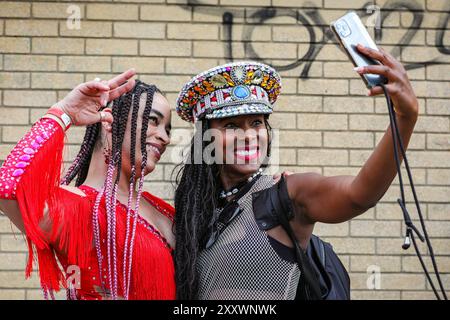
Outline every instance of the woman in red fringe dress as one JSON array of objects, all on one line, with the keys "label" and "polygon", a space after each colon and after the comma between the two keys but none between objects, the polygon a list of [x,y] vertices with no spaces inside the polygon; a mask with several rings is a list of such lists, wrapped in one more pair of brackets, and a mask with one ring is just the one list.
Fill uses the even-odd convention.
[{"label": "woman in red fringe dress", "polygon": [[[156,87],[133,79],[135,71],[131,69],[108,81],[96,80],[80,84],[46,113],[15,146],[0,169],[0,208],[20,230],[26,234],[29,250],[29,259],[26,269],[26,277],[31,275],[34,260],[38,261],[40,279],[45,298],[54,297],[53,292],[66,287],[69,299],[175,299],[175,282],[172,252],[174,237],[172,231],[174,208],[160,199],[142,190],[145,175],[153,171],[170,140],[170,108],[166,99]],[[62,159],[65,134],[70,125],[86,126],[86,131],[80,151],[65,175],[61,178]],[[75,187],[67,185],[76,177]]]}]

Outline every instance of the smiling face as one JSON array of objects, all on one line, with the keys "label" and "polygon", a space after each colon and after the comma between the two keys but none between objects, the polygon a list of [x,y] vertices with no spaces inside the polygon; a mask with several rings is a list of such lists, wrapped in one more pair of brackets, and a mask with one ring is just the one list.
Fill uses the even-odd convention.
[{"label": "smiling face", "polygon": [[255,115],[245,115],[220,119],[214,119],[210,120],[210,128],[217,130],[220,134],[215,136],[214,144],[216,155],[216,159],[223,160],[223,172],[230,175],[247,177],[257,171],[260,167],[267,154],[269,137],[264,115],[260,114]]},{"label": "smiling face", "polygon": [[[160,159],[170,141],[171,121],[171,115],[170,106],[166,98],[161,93],[155,93],[153,99],[152,109],[149,115],[148,126],[146,133],[146,139],[147,161],[144,173],[146,175],[154,170],[157,163]],[[136,146],[135,150],[136,160],[136,173],[138,178],[140,175],[140,169],[142,161],[141,148],[141,133],[143,113],[147,94],[142,94],[140,102],[136,130]],[[131,134],[131,116],[129,116],[123,143],[122,154],[122,169],[131,172],[130,162]]]}]

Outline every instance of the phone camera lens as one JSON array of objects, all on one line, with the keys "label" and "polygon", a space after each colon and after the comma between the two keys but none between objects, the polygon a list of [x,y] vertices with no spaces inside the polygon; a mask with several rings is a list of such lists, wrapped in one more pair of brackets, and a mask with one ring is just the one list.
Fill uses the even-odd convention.
[{"label": "phone camera lens", "polygon": [[348,37],[351,34],[350,29],[346,21],[344,20],[339,20],[336,24],[336,29],[339,34],[342,38]]}]

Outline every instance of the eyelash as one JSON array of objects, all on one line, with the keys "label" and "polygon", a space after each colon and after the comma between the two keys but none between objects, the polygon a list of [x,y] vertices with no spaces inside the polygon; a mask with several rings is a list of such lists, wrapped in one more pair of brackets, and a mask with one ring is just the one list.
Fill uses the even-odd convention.
[{"label": "eyelash", "polygon": [[158,125],[158,118],[153,116],[150,116],[149,119],[150,121],[154,121],[155,124]]},{"label": "eyelash", "polygon": [[[230,124],[226,124],[224,127],[228,129],[234,129],[238,127],[233,123],[228,123]],[[253,121],[252,126],[256,127],[262,125],[262,121],[258,120],[254,120],[256,121]]]},{"label": "eyelash", "polygon": [[224,127],[228,129],[234,129],[238,127],[236,125],[232,123],[229,123],[224,126]]},{"label": "eyelash", "polygon": [[[149,121],[154,121],[154,123],[157,127],[159,124],[159,120],[158,118],[154,116],[150,116],[149,119]],[[166,134],[170,137],[171,132],[170,130],[166,130]]]}]

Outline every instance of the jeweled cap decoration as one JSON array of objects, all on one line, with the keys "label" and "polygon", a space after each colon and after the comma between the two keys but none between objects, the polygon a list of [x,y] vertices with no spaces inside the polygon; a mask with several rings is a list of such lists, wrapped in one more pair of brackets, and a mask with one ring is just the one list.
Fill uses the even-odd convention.
[{"label": "jeweled cap decoration", "polygon": [[272,113],[273,106],[279,96],[281,88],[281,80],[279,75],[276,70],[269,66],[261,63],[248,61],[243,61],[225,64],[201,73],[194,77],[187,83],[183,87],[178,96],[176,109],[178,114],[182,119],[190,122],[194,122],[203,118],[210,119],[229,117],[248,114],[268,114]]}]

